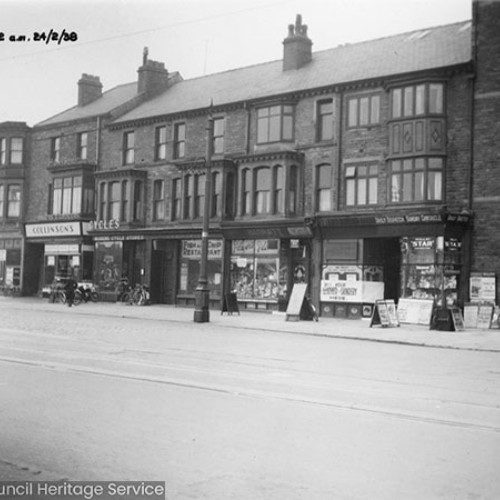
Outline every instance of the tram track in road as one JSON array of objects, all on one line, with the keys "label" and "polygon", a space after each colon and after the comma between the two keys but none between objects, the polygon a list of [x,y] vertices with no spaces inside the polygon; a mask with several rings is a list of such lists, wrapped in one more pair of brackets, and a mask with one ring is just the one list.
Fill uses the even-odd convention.
[{"label": "tram track in road", "polygon": [[352,412],[357,414],[408,421],[424,424],[445,426],[452,428],[461,428],[466,430],[486,432],[496,434],[500,433],[500,426],[454,418],[446,418],[372,405],[367,405],[348,403],[330,398],[310,397],[299,394],[252,387],[245,387],[223,383],[209,383],[190,380],[186,378],[119,371],[107,369],[101,367],[77,366],[67,363],[50,360],[31,360],[20,358],[0,356],[0,362],[9,363],[33,368],[115,379],[140,383],[151,383],[191,390],[205,391],[228,396],[264,400],[276,400],[296,404],[327,408],[335,411]]}]

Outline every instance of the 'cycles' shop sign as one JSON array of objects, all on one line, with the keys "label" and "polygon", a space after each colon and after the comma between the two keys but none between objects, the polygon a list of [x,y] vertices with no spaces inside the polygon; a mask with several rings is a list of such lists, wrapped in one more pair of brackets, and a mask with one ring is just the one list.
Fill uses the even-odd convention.
[{"label": "'cycles' shop sign", "polygon": [[62,237],[80,236],[82,234],[80,222],[49,222],[51,223],[28,224],[25,225],[26,238],[39,238]]}]

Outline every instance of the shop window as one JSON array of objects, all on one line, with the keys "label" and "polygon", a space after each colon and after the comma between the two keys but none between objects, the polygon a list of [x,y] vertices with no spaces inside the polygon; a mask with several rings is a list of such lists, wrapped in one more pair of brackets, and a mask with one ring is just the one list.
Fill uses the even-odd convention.
[{"label": "shop window", "polygon": [[294,123],[293,106],[289,105],[277,105],[274,106],[257,109],[257,143],[262,144],[283,141],[293,141],[293,127]]},{"label": "shop window", "polygon": [[461,240],[456,238],[447,239],[440,237],[403,237],[400,241],[402,259],[401,272],[401,298],[431,299],[439,306],[456,306],[458,289],[458,279],[461,274]]},{"label": "shop window", "polygon": [[77,135],[77,158],[80,160],[86,160],[88,155],[88,133],[86,132],[82,132]]},{"label": "shop window", "polygon": [[124,133],[123,138],[123,165],[130,165],[134,163],[135,159],[135,134],[132,130]]},{"label": "shop window", "polygon": [[444,85],[441,83],[432,83],[428,84],[422,84],[407,86],[400,88],[392,89],[391,101],[392,115],[393,118],[407,118],[420,116],[428,114],[443,114],[444,110]]},{"label": "shop window", "polygon": [[220,207],[221,202],[222,182],[222,175],[218,172],[212,172],[212,183],[211,188],[212,194],[211,207],[211,211],[210,213],[211,217],[215,217],[221,213],[221,205]]},{"label": "shop window", "polygon": [[332,185],[332,172],[331,165],[325,164],[326,165],[321,165],[316,168],[316,211],[330,211],[332,207],[331,191]]},{"label": "shop window", "polygon": [[443,188],[442,182],[443,176],[443,158],[411,158],[402,160],[394,160],[390,162],[391,202],[396,203],[406,203],[432,201],[441,201],[443,196],[442,192]]},{"label": "shop window", "polygon": [[255,170],[255,203],[254,205],[256,214],[265,214],[270,213],[271,209],[271,172],[269,167],[262,167]]},{"label": "shop window", "polygon": [[205,174],[202,174],[194,176],[194,218],[202,218],[204,214],[205,190],[205,181],[206,177]]},{"label": "shop window", "polygon": [[174,125],[174,158],[177,159],[184,158],[185,154],[186,129],[186,123],[178,123]]},{"label": "shop window", "polygon": [[[201,240],[183,240],[182,243],[180,264],[179,277],[179,294],[192,296],[194,295],[198,284],[200,274],[201,254],[201,248],[202,244]],[[208,284],[211,298],[220,298],[222,295],[222,254],[223,244],[222,240],[210,240],[208,242],[208,251],[206,269]]]},{"label": "shop window", "polygon": [[224,153],[224,140],[225,126],[225,122],[224,118],[215,118],[213,121],[214,126],[213,131],[213,154],[220,154]]},{"label": "shop window", "polygon": [[317,141],[328,141],[333,139],[333,99],[328,99],[317,102],[317,130],[316,134],[317,138]]},{"label": "shop window", "polygon": [[54,163],[59,163],[60,161],[60,145],[61,141],[60,137],[55,137],[51,139],[50,146],[50,160]]},{"label": "shop window", "polygon": [[162,160],[166,160],[166,149],[167,137],[166,126],[160,126],[155,129],[155,161]]},{"label": "shop window", "polygon": [[353,97],[348,99],[348,128],[364,127],[379,124],[380,122],[380,95],[371,95],[369,96],[363,96]]},{"label": "shop window", "polygon": [[346,179],[346,206],[357,206],[372,205],[377,203],[378,166],[374,165],[367,166],[350,166],[346,167],[345,175]]},{"label": "shop window", "polygon": [[172,181],[172,212],[171,216],[172,220],[176,220],[180,219],[181,215],[182,190],[181,178],[177,178]]},{"label": "shop window", "polygon": [[231,289],[236,292],[238,300],[277,300],[279,296],[284,294],[286,286],[285,278],[281,279],[280,274],[279,240],[234,240],[232,244],[231,267]]}]

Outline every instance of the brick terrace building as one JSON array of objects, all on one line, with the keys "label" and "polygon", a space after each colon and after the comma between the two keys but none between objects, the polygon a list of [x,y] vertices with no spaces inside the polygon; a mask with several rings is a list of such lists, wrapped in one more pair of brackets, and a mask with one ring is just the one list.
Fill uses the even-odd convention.
[{"label": "brick terrace building", "polygon": [[[105,295],[114,298],[120,277],[150,285],[153,302],[192,305],[199,274],[209,116],[213,121],[212,154],[208,274],[213,305],[218,304],[225,293],[235,290],[241,308],[261,310],[284,309],[294,283],[307,282],[313,300],[325,315],[357,317],[370,314],[375,298],[432,298],[439,305],[462,304],[468,300],[470,271],[499,272],[498,245],[491,242],[500,223],[491,204],[498,204],[493,172],[498,154],[494,138],[498,125],[499,67],[498,2],[475,1],[473,20],[315,52],[300,15],[288,31],[281,60],[187,80],[144,57],[137,84],[129,84],[101,94],[97,77],[83,76],[91,100],[33,127],[28,209],[26,216],[26,255],[40,264],[41,275],[25,265],[25,292],[48,285],[55,273],[78,267],[81,278],[93,279]],[[84,146],[87,157],[79,157]]]}]

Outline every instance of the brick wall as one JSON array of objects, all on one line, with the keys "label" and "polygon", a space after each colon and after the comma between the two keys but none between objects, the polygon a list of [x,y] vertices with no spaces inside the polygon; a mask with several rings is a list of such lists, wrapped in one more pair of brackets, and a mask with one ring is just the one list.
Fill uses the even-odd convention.
[{"label": "brick wall", "polygon": [[472,271],[487,272],[495,272],[497,277],[497,303],[500,296],[500,287],[498,282],[500,278],[500,148],[499,144],[500,126],[500,32],[498,28],[500,21],[500,3],[486,0],[475,0],[473,5],[474,39],[476,75],[475,84],[473,146],[474,155],[473,166],[474,170],[473,199],[473,208],[475,216],[473,239],[472,262]]}]

